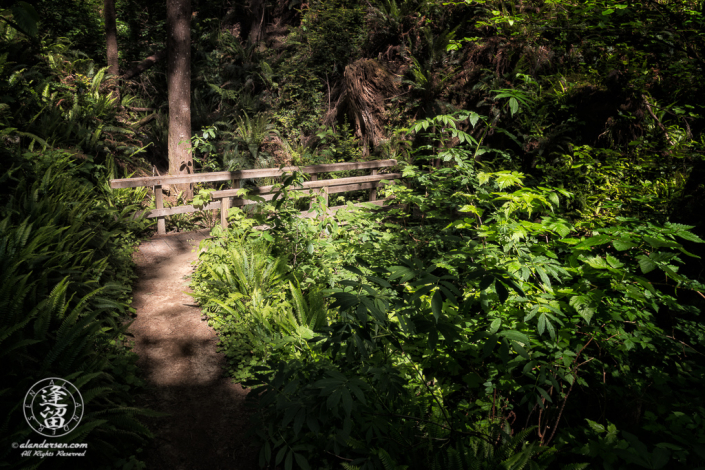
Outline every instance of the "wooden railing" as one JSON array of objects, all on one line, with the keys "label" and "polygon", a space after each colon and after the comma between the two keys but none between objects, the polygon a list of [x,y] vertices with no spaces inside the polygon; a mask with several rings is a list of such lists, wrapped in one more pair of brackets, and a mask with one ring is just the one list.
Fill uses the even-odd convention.
[{"label": "wooden railing", "polygon": [[[304,167],[292,167],[244,170],[229,172],[216,172],[179,176],[164,176],[116,179],[109,181],[112,189],[153,186],[155,196],[155,209],[147,211],[146,218],[157,218],[158,234],[165,234],[165,216],[207,210],[220,209],[222,226],[227,229],[227,215],[230,208],[257,203],[237,196],[241,186],[242,180],[283,176],[288,172],[297,171],[310,174],[310,180],[304,183],[296,192],[310,194],[317,189],[322,189],[327,202],[329,194],[370,189],[369,202],[382,206],[385,200],[377,201],[377,188],[382,184],[380,180],[393,180],[402,178],[401,173],[378,174],[379,169],[397,165],[397,160],[380,160],[376,161],[317,165]],[[200,208],[188,205],[164,208],[162,187],[166,185],[186,184],[233,181],[233,188],[211,192],[212,202]],[[366,176],[318,180],[318,174],[352,170],[371,170],[371,175]],[[255,194],[266,200],[272,200],[276,191],[274,185],[257,187],[251,194]],[[344,206],[338,206],[327,209],[332,213]],[[301,217],[310,217],[311,212],[302,212]]]}]

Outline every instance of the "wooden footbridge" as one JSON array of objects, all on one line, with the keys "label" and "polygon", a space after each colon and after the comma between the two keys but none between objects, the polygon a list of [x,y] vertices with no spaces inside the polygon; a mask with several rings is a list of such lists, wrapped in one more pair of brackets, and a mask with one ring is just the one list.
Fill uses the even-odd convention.
[{"label": "wooden footbridge", "polygon": [[[115,179],[110,181],[110,188],[153,187],[155,198],[155,209],[147,211],[146,218],[157,218],[158,234],[166,234],[165,217],[171,215],[216,209],[220,210],[222,227],[227,228],[228,211],[232,207],[240,207],[257,203],[242,197],[238,193],[244,180],[279,177],[295,171],[302,172],[310,175],[310,179],[292,191],[308,195],[321,191],[328,202],[328,194],[364,190],[369,190],[369,202],[382,206],[386,200],[377,200],[377,188],[384,184],[383,179],[391,184],[402,177],[402,173],[378,173],[381,169],[396,166],[397,160],[390,160],[315,165],[302,167],[289,167],[203,173],[187,175],[146,177]],[[212,202],[202,207],[187,205],[164,208],[163,187],[167,185],[226,182],[231,181],[231,189],[221,189],[211,193]],[[365,176],[325,179],[319,179],[318,175],[353,170],[370,170],[371,174]],[[277,184],[258,187],[249,193],[261,197],[266,201],[272,199],[278,190]],[[345,206],[337,206],[327,209],[330,214]],[[301,217],[312,217],[312,211],[303,211]]]}]

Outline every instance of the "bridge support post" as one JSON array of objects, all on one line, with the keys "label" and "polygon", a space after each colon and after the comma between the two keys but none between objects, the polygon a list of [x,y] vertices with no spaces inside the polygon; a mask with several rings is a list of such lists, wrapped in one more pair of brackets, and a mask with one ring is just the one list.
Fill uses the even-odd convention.
[{"label": "bridge support post", "polygon": [[[313,206],[313,203],[316,196],[315,196],[313,191],[310,194],[314,195],[310,198],[309,210],[312,210]],[[310,173],[310,181],[317,181],[317,175],[316,173],[312,173],[311,175]]]},{"label": "bridge support post", "polygon": [[[155,185],[154,188],[156,209],[163,209],[163,194],[161,185]],[[160,235],[166,235],[165,224],[165,216],[159,216],[157,222],[157,233]]]},{"label": "bridge support post", "polygon": [[227,218],[230,207],[230,197],[222,197],[221,200],[221,209],[220,213],[221,217],[221,224],[222,228],[227,230],[228,224]]}]

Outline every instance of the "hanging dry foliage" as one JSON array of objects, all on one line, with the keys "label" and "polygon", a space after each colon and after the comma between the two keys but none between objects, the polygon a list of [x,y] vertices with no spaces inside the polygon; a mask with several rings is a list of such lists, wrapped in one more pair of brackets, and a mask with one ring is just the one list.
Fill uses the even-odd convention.
[{"label": "hanging dry foliage", "polygon": [[339,113],[345,113],[353,124],[356,136],[360,137],[363,147],[363,155],[369,155],[369,144],[376,145],[384,138],[384,100],[396,94],[399,79],[375,60],[371,59],[360,59],[345,67],[343,82],[332,90],[331,95],[338,96],[335,104],[328,112],[324,120],[324,125],[332,125]]}]

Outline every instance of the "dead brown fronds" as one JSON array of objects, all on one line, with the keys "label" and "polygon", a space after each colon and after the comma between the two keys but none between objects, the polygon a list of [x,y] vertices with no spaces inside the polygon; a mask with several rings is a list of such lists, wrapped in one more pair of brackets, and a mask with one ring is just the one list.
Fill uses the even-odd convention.
[{"label": "dead brown fronds", "polygon": [[361,59],[345,67],[343,80],[331,92],[331,96],[337,96],[335,103],[329,110],[324,119],[324,125],[332,125],[341,113],[345,114],[351,122],[355,133],[361,140],[363,148],[363,155],[368,156],[370,145],[377,146],[384,137],[385,100],[397,93],[399,79],[385,68],[378,61],[371,59]]}]

